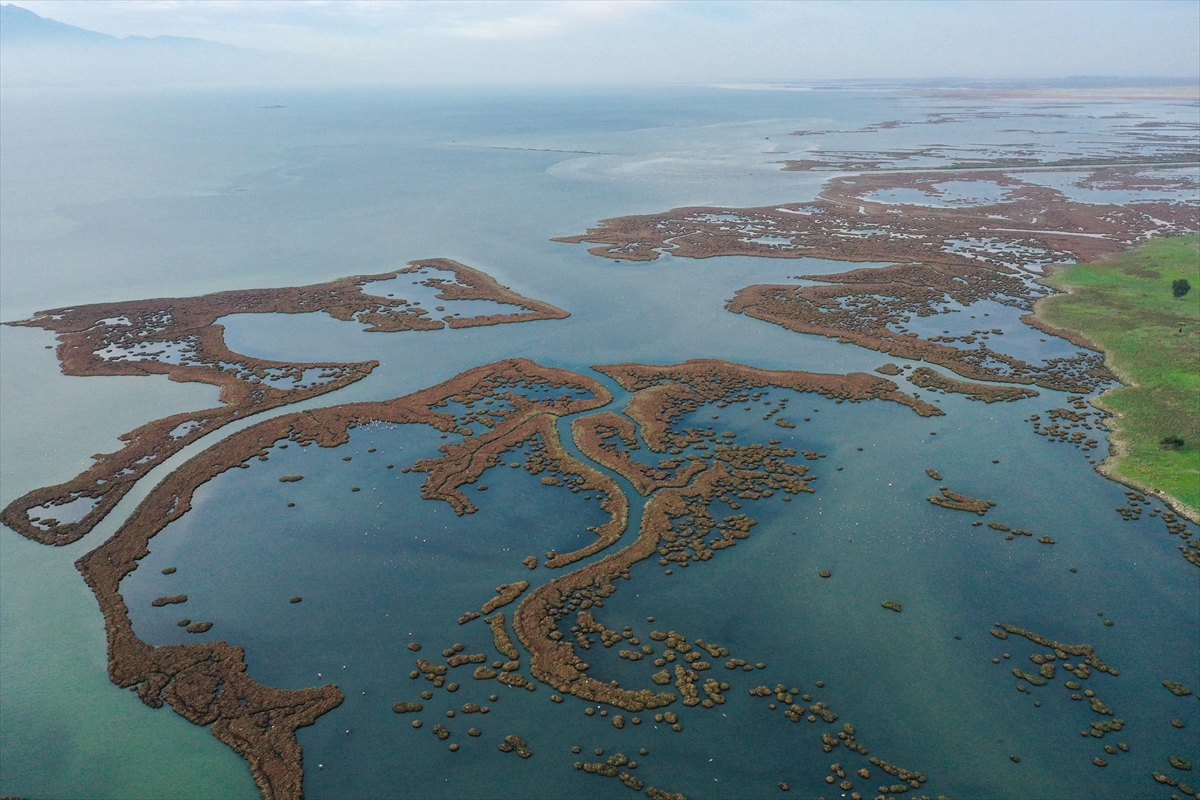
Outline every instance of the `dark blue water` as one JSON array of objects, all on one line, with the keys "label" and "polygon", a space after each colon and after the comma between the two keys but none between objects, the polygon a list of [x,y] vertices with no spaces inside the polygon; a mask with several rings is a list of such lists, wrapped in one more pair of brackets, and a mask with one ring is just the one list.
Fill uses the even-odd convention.
[{"label": "dark blue water", "polygon": [[[398,470],[437,453],[438,433],[415,425],[356,429],[343,447],[272,450],[269,461],[224,474],[200,489],[194,511],[160,533],[140,568],[122,584],[140,636],[156,644],[195,640],[173,624],[180,616],[217,622],[208,636],[244,644],[255,679],[290,689],[336,681],[348,697],[344,705],[302,733],[310,793],[323,797],[381,796],[400,781],[416,796],[501,796],[622,795],[622,785],[573,771],[569,747],[652,750],[639,776],[690,796],[739,797],[768,791],[779,779],[818,792],[830,761],[870,767],[860,755],[820,751],[824,723],[790,723],[746,691],[758,684],[798,686],[854,724],[873,755],[931,776],[931,789],[954,796],[989,796],[998,789],[1023,796],[1143,796],[1147,774],[1193,735],[1167,723],[1192,709],[1158,684],[1195,668],[1193,609],[1200,593],[1158,520],[1124,523],[1111,509],[1126,502],[1119,487],[1084,469],[1073,448],[1049,446],[1020,422],[1041,399],[988,406],[953,396],[939,398],[949,417],[923,418],[892,402],[837,403],[815,395],[773,390],[759,402],[701,409],[678,425],[735,430],[740,443],[780,438],[783,445],[827,454],[810,465],[816,493],[749,502],[741,509],[759,521],[748,540],[668,576],[650,559],[594,614],[611,629],[630,625],[645,644],[652,628],[718,643],[766,670],[728,672],[717,658],[709,675],[732,684],[726,704],[713,709],[675,707],[686,729],[677,734],[649,719],[619,731],[599,716],[585,717],[579,700],[550,704],[548,686],[531,693],[469,678],[472,665],[451,671],[459,692],[438,691],[422,714],[397,716],[389,708],[397,700],[415,701],[428,684],[407,679],[416,658],[404,645],[420,640],[429,659],[456,641],[498,660],[482,622],[455,625],[455,617],[487,600],[500,582],[547,579],[519,563],[524,556],[583,546],[607,517],[591,502],[507,466],[517,450],[480,479],[487,492],[468,490],[480,513],[457,518],[445,503],[418,499],[423,475]],[[1026,657],[1046,650],[1016,637],[1001,643],[986,633],[994,622],[1015,624],[1069,643],[1089,642],[1120,677],[1095,673],[1087,683],[1129,726],[1102,741],[1078,735],[1098,716],[1056,683],[1017,694],[1011,668],[1037,671]],[[924,499],[942,485],[998,503],[986,518],[1035,532],[1011,541],[966,513],[934,507]],[[587,654],[593,676],[649,687],[652,657],[633,663],[596,643]],[[494,749],[508,732],[523,736],[538,755],[527,764]],[[1120,740],[1132,744],[1102,771],[1090,764],[1102,745]],[[491,714],[446,720],[443,713],[469,701],[490,705]],[[795,429],[782,429],[761,415],[784,398]],[[150,598],[187,592],[188,604],[155,609]],[[445,744],[429,732],[438,720],[454,733]],[[903,603],[900,615],[879,607],[884,598]],[[280,484],[280,474],[305,474],[300,483]],[[943,485],[924,475],[926,465],[941,471]],[[462,735],[469,725],[485,731],[478,740]],[[1005,651],[1014,657],[996,666],[989,660]]]}]

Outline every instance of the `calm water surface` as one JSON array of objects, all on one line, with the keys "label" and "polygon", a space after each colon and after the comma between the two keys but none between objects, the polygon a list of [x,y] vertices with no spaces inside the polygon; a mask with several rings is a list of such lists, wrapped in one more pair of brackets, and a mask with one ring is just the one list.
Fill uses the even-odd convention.
[{"label": "calm water surface", "polygon": [[[948,415],[924,420],[896,403],[842,403],[772,389],[798,427],[781,433],[759,404],[697,410],[695,423],[817,452],[815,494],[745,504],[760,524],[737,546],[667,577],[654,561],[640,562],[596,616],[610,628],[673,630],[720,644],[765,670],[715,674],[733,685],[723,707],[682,709],[682,734],[647,721],[620,731],[573,699],[553,705],[545,685],[530,693],[460,677],[463,689],[428,701],[419,732],[389,707],[426,687],[409,679],[411,637],[433,654],[454,641],[494,656],[483,623],[454,624],[505,581],[543,578],[519,564],[524,556],[580,546],[604,517],[592,502],[503,466],[487,472],[477,514],[457,518],[447,504],[419,500],[420,475],[399,469],[436,452],[440,435],[422,426],[366,426],[340,448],[291,447],[202,486],[194,510],[151,541],[151,553],[122,585],[138,634],[155,645],[192,639],[174,624],[182,616],[216,622],[211,635],[246,647],[250,674],[263,683],[293,688],[337,682],[347,702],[301,733],[309,797],[630,796],[621,784],[572,770],[571,744],[631,754],[649,747],[636,773],[649,784],[701,798],[770,794],[781,779],[806,796],[829,795],[823,777],[834,760],[858,769],[862,757],[818,747],[824,724],[792,724],[745,690],[782,681],[829,703],[874,755],[929,775],[928,791],[956,797],[1167,797],[1147,774],[1200,749],[1197,705],[1166,693],[1162,679],[1200,685],[1200,582],[1158,519],[1121,522],[1122,488],[1098,476],[1075,448],[1034,435],[1026,417],[1066,403],[1060,392],[994,406],[930,393]],[[872,93],[684,91],[627,95],[145,94],[4,93],[0,247],[3,320],[74,303],[308,283],[395,269],[412,259],[445,256],[485,270],[513,289],[570,310],[568,320],[424,333],[372,334],[324,315],[238,315],[221,320],[234,351],[273,359],[381,361],[374,375],[313,404],[385,399],[426,387],[477,364],[516,355],[586,373],[594,363],[722,358],[773,368],[867,372],[888,358],[828,339],[802,336],[722,309],[739,287],[847,269],[841,262],[734,258],[615,263],[549,238],[576,233],[606,217],[698,204],[757,205],[814,199],[825,176],[781,171],[778,162],[813,149],[947,148],[946,159],[1028,141],[1011,121],[978,119],[880,132],[788,137],[790,130],[850,130],[888,119],[923,120],[922,101]],[[33,797],[256,797],[246,765],[207,732],[106,682],[102,618],[71,562],[109,536],[151,485],[225,431],[155,470],[103,525],[75,546],[49,549],[3,531],[0,792]],[[46,332],[1,328],[0,501],[73,475],[124,432],[157,416],[215,404],[215,390],[157,379],[67,378],[58,374]],[[1033,643],[987,635],[993,622],[1012,623],[1069,643],[1087,642],[1122,675],[1096,674],[1087,682],[1128,726],[1101,741],[1078,736],[1096,716],[1057,682],[1019,695],[1011,667],[1029,668]],[[1002,327],[988,345],[1034,362],[1074,353],[1075,347],[1022,326],[1011,308],[985,303],[905,324],[921,334]],[[923,468],[937,468],[950,488],[998,503],[987,518],[1035,532],[1015,540],[924,499],[938,488]],[[1081,106],[1052,126],[1068,132],[1042,150],[1069,155],[1071,137],[1123,143],[1094,119],[1112,108]],[[594,675],[641,687],[656,669],[593,646]],[[428,730],[444,710],[497,693],[490,715],[447,721],[463,751],[451,753]],[[521,734],[537,754],[527,762],[494,747],[505,733]],[[1116,739],[1132,745],[1101,771],[1089,762]],[[1191,110],[1129,103],[1123,109],[1176,120]],[[188,593],[187,605],[151,608],[154,596]],[[623,481],[635,529],[643,500]],[[885,777],[875,770],[854,789],[872,794]],[[903,603],[901,615],[879,607],[884,598]]]}]

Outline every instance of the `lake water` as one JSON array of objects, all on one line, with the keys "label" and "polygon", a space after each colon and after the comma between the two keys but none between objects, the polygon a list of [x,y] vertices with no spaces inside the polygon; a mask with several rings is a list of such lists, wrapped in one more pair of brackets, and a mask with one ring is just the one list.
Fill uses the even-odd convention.
[{"label": "lake water", "polygon": [[[1169,678],[1200,688],[1200,581],[1158,519],[1122,522],[1123,488],[1099,476],[1075,448],[1034,435],[1027,416],[1067,404],[1062,393],[991,405],[925,392],[948,416],[925,419],[892,402],[840,403],[774,389],[796,429],[777,428],[760,403],[697,410],[694,422],[828,454],[812,463],[815,493],[746,503],[758,526],[737,546],[667,577],[653,559],[638,564],[596,616],[611,629],[631,625],[644,642],[652,627],[719,643],[764,671],[704,673],[733,684],[722,707],[681,709],[682,734],[648,720],[620,731],[573,699],[553,705],[546,685],[528,693],[461,676],[462,689],[427,702],[420,731],[390,704],[418,698],[409,637],[435,654],[455,641],[494,657],[483,622],[454,623],[506,581],[546,579],[519,563],[524,556],[580,546],[603,517],[592,502],[503,466],[487,472],[474,516],[419,497],[423,474],[399,472],[443,442],[422,426],[366,426],[338,449],[290,447],[203,486],[194,509],[151,541],[151,553],[121,585],[139,635],[154,644],[195,640],[174,623],[183,616],[217,623],[209,636],[245,647],[251,676],[289,689],[337,682],[347,701],[301,733],[308,797],[633,796],[619,783],[572,769],[594,749],[649,752],[635,773],[649,784],[699,798],[770,795],[783,780],[804,796],[849,796],[823,779],[838,761],[864,795],[895,781],[872,767],[869,781],[854,776],[864,757],[819,749],[824,724],[790,723],[745,690],[779,682],[811,692],[854,726],[873,755],[929,776],[926,792],[954,797],[1168,797],[1149,772],[1173,772],[1165,758],[1200,753],[1195,697],[1175,698],[1159,684]],[[624,361],[670,363],[700,357],[827,372],[869,371],[892,358],[821,337],[801,336],[722,308],[739,288],[860,266],[828,261],[736,257],[620,264],[549,239],[581,232],[603,218],[693,205],[754,206],[813,200],[827,175],[780,171],[778,162],[826,151],[940,148],[913,161],[934,164],[1029,146],[1031,125],[1066,131],[1037,140],[1045,157],[1068,157],[1082,146],[1128,152],[1128,139],[1102,118],[1113,106],[1080,104],[1055,120],[978,119],[881,131],[788,137],[790,130],[856,130],[886,120],[922,121],[936,102],[884,92],[749,92],[686,88],[621,94],[217,93],[3,93],[0,212],[1,319],[14,320],[53,306],[316,282],[395,270],[414,258],[446,257],[483,270],[514,290],[570,311],[565,320],[433,332],[371,333],[324,315],[235,315],[221,320],[233,351],[269,359],[381,361],[370,378],[297,408],[397,397],[501,357],[520,356],[599,377],[623,408],[628,395],[589,366]],[[33,797],[257,797],[246,764],[206,731],[107,683],[102,615],[71,563],[111,534],[155,481],[233,428],[206,438],[149,475],[101,526],[75,545],[51,549],[0,531],[0,793]],[[155,417],[216,404],[216,389],[152,378],[68,378],[58,373],[48,332],[0,327],[0,502],[74,475],[126,431]],[[1099,717],[1055,682],[1020,695],[1010,669],[1032,670],[1033,643],[987,635],[993,622],[1011,623],[1068,643],[1087,642],[1122,674],[1085,681],[1128,725],[1100,741],[1078,735]],[[1034,362],[1074,354],[1076,347],[1023,326],[1013,308],[983,303],[904,324],[921,335],[1002,327],[988,346]],[[923,469],[938,469],[947,487],[997,503],[986,519],[1035,532],[1015,539],[924,500],[938,488]],[[640,688],[655,669],[593,645],[592,675]],[[444,720],[464,749],[453,754],[428,731],[445,710],[498,693],[489,716]],[[1194,119],[1195,107],[1122,102],[1119,109],[1166,121]],[[525,737],[536,756],[525,761],[494,747],[509,732]],[[392,291],[433,311],[431,293],[401,277]],[[636,530],[643,500],[621,479]],[[151,598],[186,592],[186,605],[151,608]],[[1106,757],[1100,746],[1121,740],[1131,751]],[[490,313],[465,300],[445,312]],[[954,205],[981,196],[952,185]],[[900,615],[879,607],[884,598],[903,603]],[[1013,102],[1008,113],[1042,113]]]}]

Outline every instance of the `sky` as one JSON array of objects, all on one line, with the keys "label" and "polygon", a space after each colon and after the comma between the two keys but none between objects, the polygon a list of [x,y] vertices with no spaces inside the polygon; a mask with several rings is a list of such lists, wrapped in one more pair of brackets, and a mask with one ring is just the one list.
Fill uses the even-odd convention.
[{"label": "sky", "polygon": [[940,2],[672,2],[592,0],[573,2],[400,2],[373,0],[18,0],[17,4],[46,17],[120,37],[164,35],[199,38],[246,47],[321,56],[335,61],[348,78],[407,84],[607,84],[797,82],[827,79],[994,78],[1050,78],[1071,76],[1200,77],[1200,2],[1110,2],[951,0]]}]

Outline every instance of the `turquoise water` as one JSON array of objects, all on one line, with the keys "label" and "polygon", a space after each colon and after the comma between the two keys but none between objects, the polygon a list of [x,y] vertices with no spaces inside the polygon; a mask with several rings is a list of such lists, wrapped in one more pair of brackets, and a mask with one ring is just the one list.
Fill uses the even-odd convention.
[{"label": "turquoise water", "polygon": [[[389,708],[427,686],[408,679],[410,634],[434,654],[455,641],[494,656],[483,623],[454,624],[504,581],[545,579],[520,559],[585,543],[601,517],[593,502],[504,467],[489,471],[470,517],[418,496],[422,475],[398,470],[436,451],[440,435],[417,426],[359,428],[342,448],[290,447],[201,487],[195,509],[152,540],[152,553],[122,585],[139,635],[156,644],[197,639],[174,625],[181,616],[215,621],[211,635],[245,647],[251,676],[287,688],[338,682],[347,702],[302,732],[308,796],[631,796],[620,783],[573,771],[570,746],[649,753],[636,773],[649,784],[703,798],[771,794],[782,779],[806,796],[829,795],[823,777],[833,760],[858,768],[861,757],[818,749],[823,723],[792,725],[745,691],[758,683],[800,686],[854,724],[873,755],[929,775],[929,792],[958,797],[1166,797],[1148,771],[1170,772],[1165,757],[1200,751],[1195,698],[1174,698],[1159,685],[1166,678],[1200,685],[1200,583],[1159,520],[1121,521],[1122,487],[1101,478],[1073,448],[1035,436],[1025,418],[1066,404],[1060,393],[993,406],[924,392],[949,415],[925,420],[895,403],[846,404],[772,389],[772,403],[789,394],[790,431],[763,420],[762,404],[697,411],[698,422],[826,453],[813,467],[815,494],[745,504],[759,523],[747,541],[667,577],[653,560],[638,564],[596,616],[610,628],[670,629],[718,643],[765,670],[714,675],[733,684],[723,707],[681,709],[682,734],[648,722],[619,731],[574,700],[552,705],[547,686],[530,693],[487,683],[500,697],[489,716],[448,722],[464,750],[452,754],[429,733],[437,714],[483,694],[472,680],[428,703],[419,732]],[[262,358],[381,361],[370,378],[305,406],[397,397],[499,357],[520,356],[586,373],[594,363],[722,358],[773,368],[868,372],[889,358],[822,337],[805,337],[722,309],[739,287],[856,267],[829,261],[740,258],[614,263],[549,238],[580,232],[605,217],[704,203],[735,206],[802,202],[816,197],[823,175],[779,172],[777,162],[811,150],[946,146],[944,159],[1030,140],[1009,120],[978,120],[869,133],[787,137],[792,129],[848,130],[886,119],[920,119],[928,106],[893,94],[732,92],[699,88],[618,95],[144,94],[4,93],[1,213],[2,319],[73,303],[305,283],[392,270],[413,259],[443,256],[484,270],[511,289],[569,310],[570,319],[472,329],[363,335],[361,326],[315,315],[238,315],[221,320],[233,350]],[[3,532],[0,792],[35,797],[256,796],[246,765],[207,732],[106,682],[102,618],[71,562],[107,537],[156,481],[219,434],[157,469],[83,542],[52,550]],[[58,374],[46,332],[1,327],[0,500],[73,475],[125,431],[164,414],[214,405],[215,390],[153,378],[67,378]],[[1018,695],[1010,668],[1028,668],[1032,642],[988,636],[992,622],[1012,623],[1069,643],[1090,642],[1122,675],[1087,681],[1129,726],[1101,741],[1078,736],[1097,716],[1055,684]],[[1020,325],[1011,309],[985,304],[910,322],[909,329],[1004,328],[988,345],[1033,361],[1075,352],[1073,346]],[[923,468],[938,468],[949,488],[998,503],[987,518],[1035,532],[1015,540],[924,500],[938,488]],[[1072,131],[1044,152],[1070,151],[1069,136],[1120,143],[1097,119],[1112,107],[1084,107],[1051,124]],[[641,687],[655,669],[593,645],[593,674]],[[523,735],[537,755],[526,761],[494,749],[503,734]],[[1104,771],[1089,764],[1103,743],[1129,741]],[[1128,109],[1169,119],[1192,110],[1127,103]],[[151,608],[150,598],[186,592],[186,605]],[[622,480],[636,525],[642,500]],[[471,723],[486,731],[478,741],[457,734]],[[885,598],[903,603],[901,615],[879,608]]]},{"label": "turquoise water", "polygon": [[[49,548],[5,531],[0,537],[0,629],[4,638],[0,653],[0,732],[3,792],[30,797],[92,798],[97,797],[250,798],[258,795],[242,760],[208,733],[173,714],[159,714],[108,683],[103,619],[92,595],[72,564],[95,545],[95,535],[68,547]],[[5,379],[0,382],[0,405],[3,409],[3,471],[0,480],[0,502],[6,502],[37,486],[64,481],[88,465],[90,453],[117,450],[121,433],[169,413],[212,406],[217,401],[215,388],[171,383],[164,378],[74,378],[61,375],[43,347],[54,340],[44,331],[0,327],[0,348]],[[95,416],[97,407],[110,409],[109,415]]]}]

